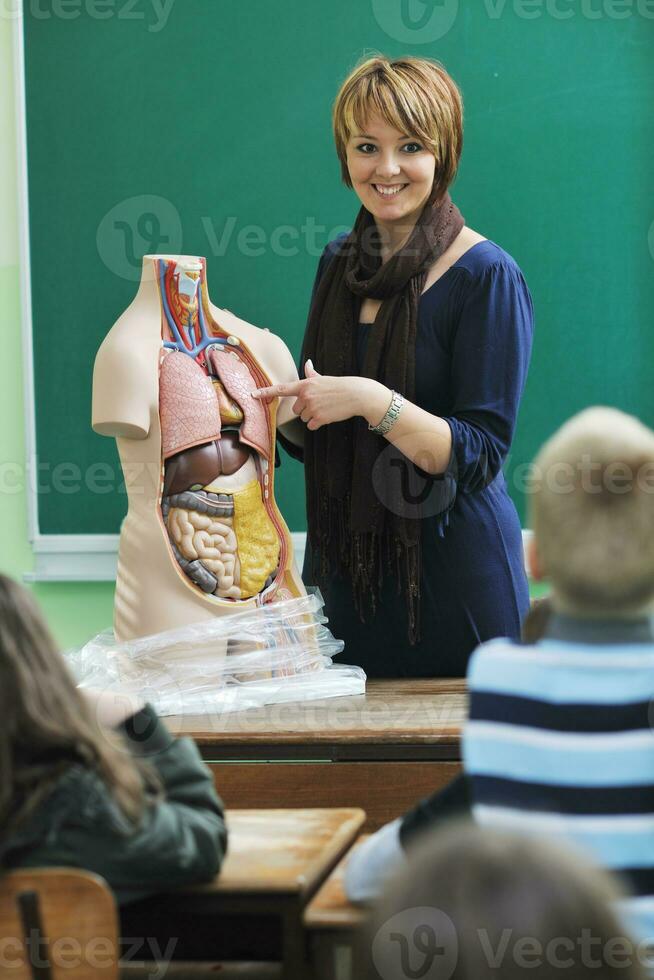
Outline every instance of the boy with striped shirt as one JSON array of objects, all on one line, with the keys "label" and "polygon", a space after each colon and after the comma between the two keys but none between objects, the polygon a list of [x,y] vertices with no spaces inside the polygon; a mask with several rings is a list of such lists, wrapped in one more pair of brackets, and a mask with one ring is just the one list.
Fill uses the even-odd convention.
[{"label": "boy with striped shirt", "polygon": [[572,840],[604,867],[621,873],[634,894],[626,910],[639,937],[654,937],[654,737],[651,726],[654,683],[654,433],[636,419],[611,408],[590,408],[571,419],[545,444],[534,463],[530,496],[533,533],[530,560],[533,574],[550,581],[552,611],[541,639],[530,647],[499,638],[480,645],[469,663],[470,712],[463,739],[464,777],[380,831],[355,853],[345,880],[351,898],[365,900],[380,891],[387,877],[404,859],[404,851],[415,835],[452,813],[471,811],[478,822],[498,828],[519,829],[545,837]]}]

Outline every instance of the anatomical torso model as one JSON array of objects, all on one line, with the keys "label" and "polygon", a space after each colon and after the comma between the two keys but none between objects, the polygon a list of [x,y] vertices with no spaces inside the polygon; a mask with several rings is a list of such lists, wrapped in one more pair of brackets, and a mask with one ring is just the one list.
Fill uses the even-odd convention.
[{"label": "anatomical torso model", "polygon": [[116,437],[128,495],[128,513],[121,527],[114,613],[115,639],[123,641],[305,593],[295,566],[290,535],[274,499],[275,426],[295,418],[286,403],[278,414],[277,399],[268,402],[250,397],[253,389],[298,378],[291,354],[278,337],[212,305],[208,297],[205,259],[186,256],[145,256],[138,295],[105,338],[96,357],[93,384],[93,428],[97,433]]}]

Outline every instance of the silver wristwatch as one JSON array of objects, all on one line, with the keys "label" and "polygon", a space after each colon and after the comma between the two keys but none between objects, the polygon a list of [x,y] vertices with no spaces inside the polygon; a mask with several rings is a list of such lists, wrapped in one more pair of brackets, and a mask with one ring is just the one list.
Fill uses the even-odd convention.
[{"label": "silver wristwatch", "polygon": [[386,435],[396,421],[400,413],[404,400],[403,395],[393,390],[390,404],[384,416],[378,425],[374,426],[369,424],[368,429],[382,435]]}]

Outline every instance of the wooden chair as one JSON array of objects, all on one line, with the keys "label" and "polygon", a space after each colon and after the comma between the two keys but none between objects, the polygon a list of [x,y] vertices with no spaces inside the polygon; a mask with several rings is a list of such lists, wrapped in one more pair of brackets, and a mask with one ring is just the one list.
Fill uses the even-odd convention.
[{"label": "wooden chair", "polygon": [[117,954],[118,932],[117,911],[112,893],[102,878],[89,872],[66,868],[43,868],[12,871],[0,876],[0,977],[23,980],[118,980]]}]

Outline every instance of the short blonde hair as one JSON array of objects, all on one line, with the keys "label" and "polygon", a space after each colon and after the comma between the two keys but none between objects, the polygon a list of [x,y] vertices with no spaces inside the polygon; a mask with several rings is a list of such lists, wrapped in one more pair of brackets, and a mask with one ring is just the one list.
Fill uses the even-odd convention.
[{"label": "short blonde hair", "polygon": [[441,64],[434,60],[409,56],[395,60],[379,55],[365,60],[354,69],[341,86],[332,109],[332,121],[337,153],[340,160],[342,179],[347,187],[352,187],[347,161],[347,143],[355,129],[363,130],[369,117],[377,113],[390,125],[401,132],[414,135],[433,152],[436,162],[434,185],[436,199],[443,195],[456,176],[463,145],[463,107],[461,94],[457,86]]},{"label": "short blonde hair", "polygon": [[654,598],[654,433],[636,418],[613,408],[595,407],[581,412],[566,423],[545,444],[535,460],[531,481],[531,518],[539,561],[564,609],[586,615],[618,615],[644,609]]}]

